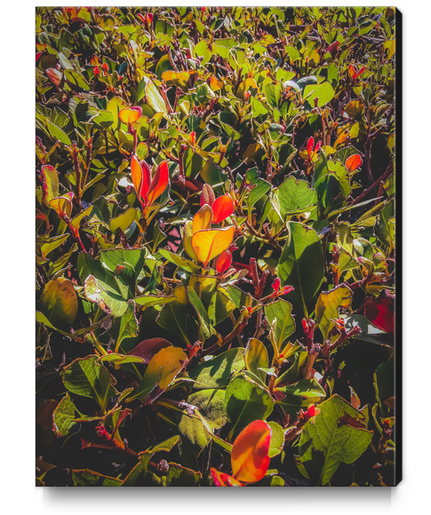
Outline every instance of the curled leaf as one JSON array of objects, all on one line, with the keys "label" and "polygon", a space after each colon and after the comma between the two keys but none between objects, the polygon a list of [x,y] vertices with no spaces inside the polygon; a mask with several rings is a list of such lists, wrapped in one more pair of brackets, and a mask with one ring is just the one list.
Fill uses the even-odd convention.
[{"label": "curled leaf", "polygon": [[138,106],[133,106],[135,107],[127,108],[123,109],[119,111],[119,116],[121,121],[126,124],[132,124],[136,122],[140,117],[142,114],[142,109]]}]

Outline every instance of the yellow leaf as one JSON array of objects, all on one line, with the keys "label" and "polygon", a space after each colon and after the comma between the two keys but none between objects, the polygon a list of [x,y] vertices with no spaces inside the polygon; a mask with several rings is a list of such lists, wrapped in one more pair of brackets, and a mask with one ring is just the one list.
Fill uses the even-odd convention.
[{"label": "yellow leaf", "polygon": [[201,230],[195,233],[192,238],[192,247],[199,261],[203,263],[206,268],[209,261],[220,254],[225,250],[228,249],[232,242],[234,237],[234,226],[218,229],[209,229]]},{"label": "yellow leaf", "polygon": [[193,222],[193,234],[199,231],[210,228],[213,215],[212,208],[208,204],[204,204],[198,212],[194,215]]},{"label": "yellow leaf", "polygon": [[194,251],[193,250],[192,244],[193,228],[193,224],[192,220],[190,220],[186,222],[184,229],[183,246],[185,250],[189,257],[195,261],[199,261]]},{"label": "yellow leaf", "polygon": [[158,386],[161,390],[165,390],[170,384],[182,368],[183,364],[186,360],[187,356],[181,348],[177,347],[167,347],[162,349],[156,354],[153,357],[148,365],[144,377],[144,381],[147,376],[159,376]]},{"label": "yellow leaf", "polygon": [[166,82],[167,83],[172,83],[175,85],[186,86],[191,75],[195,73],[194,71],[188,72],[178,72],[172,71],[168,70],[170,71],[165,71],[162,75],[162,80]]}]

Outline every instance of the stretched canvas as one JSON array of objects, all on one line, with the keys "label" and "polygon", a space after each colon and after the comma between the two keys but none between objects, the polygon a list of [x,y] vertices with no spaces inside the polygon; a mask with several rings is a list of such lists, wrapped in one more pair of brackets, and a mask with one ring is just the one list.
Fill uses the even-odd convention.
[{"label": "stretched canvas", "polygon": [[401,479],[400,430],[400,344],[399,262],[400,230],[395,217],[400,214],[400,66],[401,16],[394,7],[177,7],[37,7],[36,12],[36,415],[36,485],[41,486],[373,486],[395,486]]}]

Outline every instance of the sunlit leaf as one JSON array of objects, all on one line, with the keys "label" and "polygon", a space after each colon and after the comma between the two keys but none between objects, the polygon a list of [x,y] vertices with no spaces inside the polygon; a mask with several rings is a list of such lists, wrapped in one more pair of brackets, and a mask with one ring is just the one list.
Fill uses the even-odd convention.
[{"label": "sunlit leaf", "polygon": [[166,160],[158,166],[153,178],[149,189],[147,198],[148,200],[148,204],[151,205],[165,190],[169,182],[169,169]]},{"label": "sunlit leaf", "polygon": [[204,204],[194,216],[193,219],[193,224],[192,226],[193,234],[199,231],[209,229],[211,226],[211,222],[213,214],[212,209],[208,204]]},{"label": "sunlit leaf", "polygon": [[217,224],[223,221],[233,213],[234,209],[234,205],[231,197],[227,195],[222,196],[217,198],[214,202],[212,206],[213,216],[212,222]]},{"label": "sunlit leaf", "polygon": [[203,263],[206,268],[209,261],[220,254],[230,246],[234,237],[234,227],[225,227],[227,228],[201,230],[195,233],[192,238],[192,247],[199,261]]},{"label": "sunlit leaf", "polygon": [[122,122],[126,124],[132,124],[134,123],[141,117],[142,113],[142,108],[138,106],[133,106],[135,107],[127,108],[123,109],[119,111],[119,117]]},{"label": "sunlit leaf", "polygon": [[270,459],[268,455],[270,446],[272,431],[268,424],[262,420],[255,420],[242,430],[234,442],[232,450],[231,459],[233,477],[238,480],[245,482],[253,482],[258,481],[264,477],[268,469]]},{"label": "sunlit leaf", "polygon": [[55,168],[49,165],[44,165],[41,170],[42,188],[43,195],[42,198],[45,205],[50,207],[50,203],[51,199],[59,196],[59,184],[58,173]]},{"label": "sunlit leaf", "polygon": [[323,336],[324,340],[325,341],[329,333],[334,326],[333,320],[339,317],[338,316],[339,308],[348,308],[351,304],[353,293],[349,287],[345,285],[341,285],[328,292],[323,292],[320,294],[316,304],[315,313],[315,317]]}]

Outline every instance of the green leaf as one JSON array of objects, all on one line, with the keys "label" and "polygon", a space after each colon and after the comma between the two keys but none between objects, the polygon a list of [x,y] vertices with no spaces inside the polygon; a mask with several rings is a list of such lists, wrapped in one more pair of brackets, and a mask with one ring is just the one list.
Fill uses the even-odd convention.
[{"label": "green leaf", "polygon": [[226,386],[233,375],[241,371],[245,367],[244,356],[245,350],[242,348],[235,348],[224,352],[218,356],[210,359],[198,365],[189,371],[189,377],[198,383],[193,388],[202,389],[224,388]]},{"label": "green leaf", "polygon": [[245,363],[247,370],[259,378],[264,384],[265,382],[266,376],[265,372],[258,369],[263,368],[269,368],[269,359],[268,352],[266,348],[261,341],[253,337],[248,343],[246,348],[245,359]]},{"label": "green leaf", "polygon": [[147,470],[148,464],[152,456],[157,452],[170,452],[174,446],[178,443],[180,436],[176,435],[163,442],[140,453],[139,452],[138,462],[135,466],[124,479],[121,486],[148,485],[154,485],[154,483],[160,483],[160,479],[152,473]]},{"label": "green leaf", "polygon": [[182,415],[178,428],[182,436],[182,440],[187,439],[187,442],[194,448],[197,455],[199,455],[202,449],[210,442],[211,438],[208,427],[213,431],[222,427],[227,421],[227,415],[225,407],[225,391],[220,389],[205,389],[188,396],[187,403],[198,408],[201,415],[206,420],[206,426],[199,418],[191,417],[187,414]]},{"label": "green leaf", "polygon": [[285,397],[276,401],[290,416],[296,416],[301,408],[306,407],[312,404],[316,404],[326,397],[326,392],[315,379],[304,379],[295,384],[275,389],[275,391],[279,397],[282,393]]},{"label": "green leaf", "polygon": [[296,213],[300,210],[303,212],[310,211],[317,201],[317,195],[314,189],[310,188],[307,181],[295,179],[294,177],[290,177],[279,186],[276,191],[278,196],[281,214],[285,216],[292,212]]},{"label": "green leaf", "polygon": [[145,90],[146,96],[146,100],[150,107],[157,113],[162,113],[166,119],[169,117],[167,107],[165,102],[158,89],[155,85],[150,79],[144,78],[146,81],[146,86]]},{"label": "green leaf", "polygon": [[57,140],[67,145],[71,145],[71,141],[70,139],[64,131],[58,127],[48,120],[47,123],[50,135],[55,139],[53,140]]},{"label": "green leaf", "polygon": [[53,429],[58,437],[64,437],[68,435],[72,426],[75,425],[74,419],[76,418],[76,410],[75,406],[71,400],[69,394],[66,394],[61,400],[55,409],[52,416],[53,418]]},{"label": "green leaf", "polygon": [[327,485],[341,462],[348,464],[355,462],[370,445],[373,435],[372,431],[355,427],[343,422],[343,418],[346,414],[356,420],[364,420],[364,415],[355,409],[337,394],[319,405],[320,413],[315,418],[314,422],[310,420],[304,426],[299,445],[299,452],[302,463],[306,465],[312,459],[315,451],[321,452],[324,458],[322,462],[318,484]]},{"label": "green leaf", "polygon": [[122,316],[120,322],[120,328],[117,340],[116,348],[118,349],[123,339],[136,337],[138,334],[138,323],[136,319],[135,312],[135,306],[133,301],[129,301],[128,306],[126,312]]},{"label": "green leaf", "polygon": [[174,291],[175,299],[174,301],[166,304],[157,320],[157,324],[171,333],[175,334],[184,340],[187,344],[191,344],[187,336],[188,301],[186,290],[185,286],[178,286]]},{"label": "green leaf", "polygon": [[88,84],[85,80],[83,76],[79,73],[73,70],[65,70],[65,76],[68,82],[73,86],[75,86],[82,89],[86,91],[89,91],[90,89]]},{"label": "green leaf", "polygon": [[276,301],[266,305],[264,309],[269,324],[272,329],[272,333],[275,345],[279,351],[280,351],[285,340],[295,332],[295,323],[291,314],[292,306],[289,302],[281,299],[276,300]]},{"label": "green leaf", "polygon": [[170,262],[175,264],[177,267],[190,273],[195,273],[200,269],[197,265],[191,261],[183,258],[174,253],[169,251],[165,249],[160,249],[157,253],[165,259],[166,259]]},{"label": "green leaf", "polygon": [[311,107],[314,108],[315,106],[315,99],[318,99],[317,104],[318,107],[322,107],[328,103],[333,99],[335,93],[334,90],[329,82],[324,82],[318,85],[316,84],[304,86],[303,94],[303,98],[306,98]]},{"label": "green leaf", "polygon": [[282,252],[277,269],[277,274],[281,281],[282,285],[291,285],[295,289],[286,297],[297,306],[302,306],[305,316],[308,317],[307,305],[317,292],[324,278],[325,264],[322,244],[316,232],[311,228],[299,222],[288,222],[287,226],[289,231],[288,239]]},{"label": "green leaf", "polygon": [[169,463],[169,469],[168,473],[166,477],[166,486],[194,486],[198,485],[202,477],[201,473],[185,467],[181,465],[174,463]]},{"label": "green leaf", "polygon": [[227,413],[232,424],[230,435],[239,433],[245,427],[250,423],[257,419],[265,420],[272,412],[274,405],[274,401],[267,390],[256,383],[248,379],[243,375],[238,375],[231,381],[226,389],[225,403]]},{"label": "green leaf", "polygon": [[141,296],[134,299],[135,303],[141,306],[144,306],[144,308],[152,306],[162,306],[171,302],[175,302],[177,300],[175,295],[168,296],[158,295],[149,295],[148,294]]},{"label": "green leaf", "polygon": [[347,308],[351,305],[353,293],[349,287],[345,285],[339,285],[339,286],[330,291],[321,293],[316,303],[315,314],[316,321],[323,336],[324,342],[327,338],[329,333],[335,325],[333,320],[338,318],[339,309],[340,307]]},{"label": "green leaf", "polygon": [[86,486],[93,487],[97,486],[108,487],[118,487],[122,485],[121,480],[100,474],[100,473],[86,469],[84,470],[72,470],[72,478],[74,486]]},{"label": "green leaf", "polygon": [[197,294],[194,289],[189,287],[187,290],[188,292],[189,300],[195,310],[198,317],[202,338],[204,340],[209,339],[211,336],[216,334],[216,332],[212,325],[207,311],[201,300]]},{"label": "green leaf", "polygon": [[263,197],[270,191],[271,187],[270,183],[262,179],[258,179],[256,184],[251,191],[249,197],[249,212],[251,212],[252,207]]},{"label": "green leaf", "polygon": [[284,446],[285,438],[284,430],[280,425],[273,421],[268,422],[268,424],[271,428],[272,432],[269,451],[268,454],[270,458],[274,457],[278,455],[282,452]]},{"label": "green leaf", "polygon": [[66,367],[63,372],[63,381],[64,385],[69,391],[78,395],[95,399],[103,411],[106,409],[108,399],[119,394],[112,385],[113,379],[108,371],[104,366],[99,364],[97,356],[89,356],[85,358],[78,358]]},{"label": "green leaf", "polygon": [[94,276],[91,275],[87,277],[84,283],[84,291],[85,297],[88,301],[97,303],[102,310],[109,314],[111,314],[116,317],[124,314],[128,306],[127,302],[119,295],[106,290],[102,285],[103,283],[97,280]]}]

